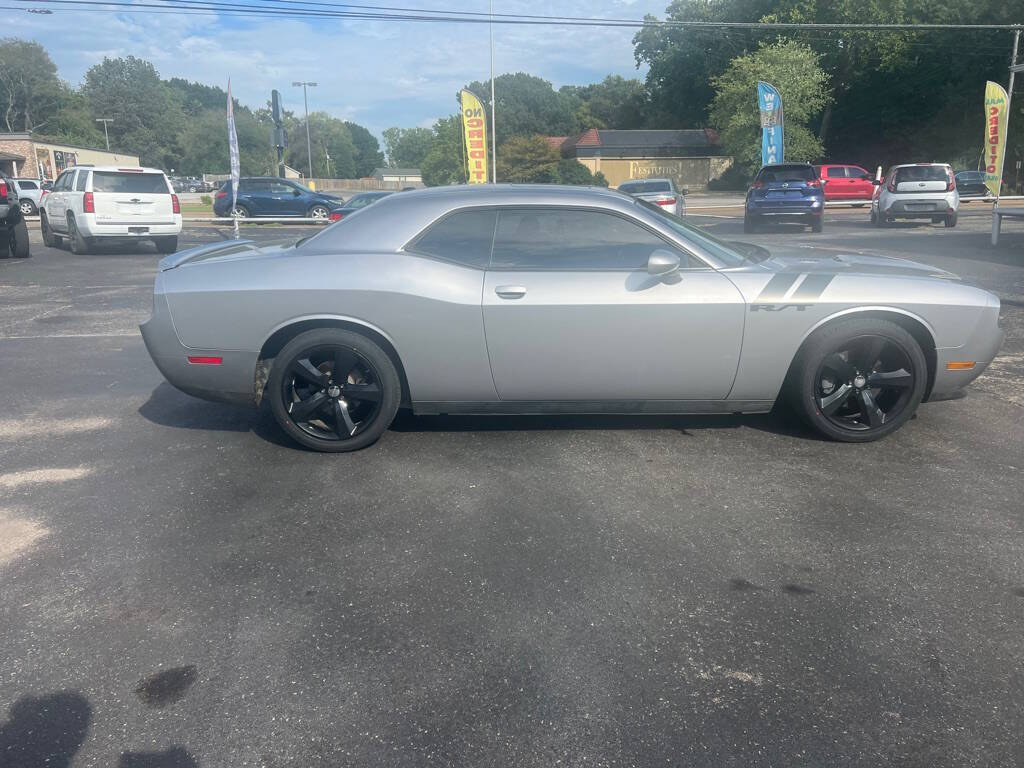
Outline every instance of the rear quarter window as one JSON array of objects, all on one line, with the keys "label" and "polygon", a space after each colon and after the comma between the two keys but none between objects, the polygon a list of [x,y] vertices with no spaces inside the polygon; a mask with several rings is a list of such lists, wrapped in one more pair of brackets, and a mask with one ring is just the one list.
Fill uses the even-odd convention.
[{"label": "rear quarter window", "polygon": [[495,210],[470,210],[453,213],[433,224],[415,240],[408,250],[414,252],[480,269],[487,268],[490,259],[497,214]]},{"label": "rear quarter window", "polygon": [[167,182],[162,174],[150,173],[124,173],[101,171],[94,171],[93,176],[93,185],[92,189],[94,193],[141,194],[170,194]]}]

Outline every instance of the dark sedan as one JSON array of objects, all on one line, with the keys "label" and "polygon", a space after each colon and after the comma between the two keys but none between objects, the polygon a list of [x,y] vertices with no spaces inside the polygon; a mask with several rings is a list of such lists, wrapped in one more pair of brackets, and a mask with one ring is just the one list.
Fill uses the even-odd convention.
[{"label": "dark sedan", "polygon": [[962,199],[964,196],[973,197],[990,197],[991,195],[985,183],[985,173],[978,171],[960,171],[955,174],[956,187]]},{"label": "dark sedan", "polygon": [[327,219],[333,211],[342,207],[342,200],[336,196],[314,191],[295,181],[273,177],[240,178],[237,199],[234,209],[231,208],[232,184],[229,179],[216,194],[213,209],[215,214],[220,217],[234,216],[239,218],[256,217],[287,217]]},{"label": "dark sedan", "polygon": [[748,190],[745,203],[744,232],[753,232],[760,223],[770,221],[801,223],[809,225],[814,232],[821,232],[823,226],[824,190],[815,168],[806,164],[775,164],[762,167]]},{"label": "dark sedan", "polygon": [[332,221],[338,221],[355,212],[377,201],[394,193],[389,191],[380,191],[378,192],[368,192],[359,194],[352,197],[341,207],[331,211],[329,218]]}]

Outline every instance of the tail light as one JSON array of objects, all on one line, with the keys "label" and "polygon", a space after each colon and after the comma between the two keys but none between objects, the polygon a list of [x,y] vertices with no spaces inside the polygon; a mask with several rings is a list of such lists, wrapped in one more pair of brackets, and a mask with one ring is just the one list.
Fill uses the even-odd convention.
[{"label": "tail light", "polygon": [[175,193],[171,195],[172,209],[173,214],[180,214],[181,212],[179,198]]},{"label": "tail light", "polygon": [[8,188],[6,182],[0,179],[0,200],[6,200],[8,193]]},{"label": "tail light", "polygon": [[753,187],[755,189],[761,189],[765,186],[764,182],[759,180],[754,182]]},{"label": "tail light", "polygon": [[83,198],[83,213],[95,213],[94,194],[91,192],[85,192]]},{"label": "tail light", "polygon": [[946,191],[955,191],[955,178],[950,171],[947,170],[947,177],[948,181]]},{"label": "tail light", "polygon": [[218,191],[216,194],[216,198],[219,199],[223,199],[227,197],[227,192],[225,191]]},{"label": "tail light", "polygon": [[334,211],[329,213],[328,220],[334,222],[343,219],[345,214],[339,211]]},{"label": "tail light", "polygon": [[886,188],[889,192],[894,193],[896,192],[895,175],[893,177],[886,186]]},{"label": "tail light", "polygon": [[809,181],[808,180],[807,185],[809,188],[820,189],[822,185],[820,179],[813,179]]},{"label": "tail light", "polygon": [[659,205],[666,206],[674,205],[678,202],[676,197],[666,199],[660,199],[655,202]]},{"label": "tail light", "polygon": [[42,203],[45,198],[49,193],[51,191],[44,189],[41,191],[40,198],[40,203]]}]

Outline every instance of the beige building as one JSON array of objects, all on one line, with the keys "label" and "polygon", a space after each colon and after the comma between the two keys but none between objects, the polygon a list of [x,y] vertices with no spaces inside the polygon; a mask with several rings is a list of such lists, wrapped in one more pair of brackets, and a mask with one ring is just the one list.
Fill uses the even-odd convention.
[{"label": "beige building", "polygon": [[53,179],[66,168],[81,164],[96,165],[116,165],[139,166],[140,160],[138,155],[81,147],[37,137],[29,132],[19,133],[0,133],[0,171],[14,177]]}]

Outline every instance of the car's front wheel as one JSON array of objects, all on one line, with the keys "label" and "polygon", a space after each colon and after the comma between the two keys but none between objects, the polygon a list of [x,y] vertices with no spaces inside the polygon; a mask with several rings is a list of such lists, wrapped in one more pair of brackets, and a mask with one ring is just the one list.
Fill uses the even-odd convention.
[{"label": "car's front wheel", "polygon": [[54,234],[49,225],[48,218],[45,211],[40,211],[40,225],[41,235],[43,242],[46,247],[57,247],[60,242],[60,238]]},{"label": "car's front wheel", "polygon": [[314,219],[327,219],[329,215],[329,211],[327,207],[323,205],[315,205],[308,211],[308,217]]},{"label": "car's front wheel", "polygon": [[876,318],[850,318],[832,323],[818,330],[808,339],[795,364],[788,394],[796,411],[818,432],[831,439],[847,442],[870,442],[892,433],[913,416],[924,394],[927,381],[927,365],[924,354],[914,337],[896,323]]},{"label": "car's front wheel", "polygon": [[323,452],[347,452],[365,447],[376,441],[392,422],[401,401],[401,385],[395,366],[385,351],[370,339],[357,333],[340,329],[318,329],[299,334],[283,348],[274,361],[265,391],[276,421],[291,438],[306,447]]}]

